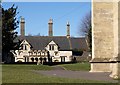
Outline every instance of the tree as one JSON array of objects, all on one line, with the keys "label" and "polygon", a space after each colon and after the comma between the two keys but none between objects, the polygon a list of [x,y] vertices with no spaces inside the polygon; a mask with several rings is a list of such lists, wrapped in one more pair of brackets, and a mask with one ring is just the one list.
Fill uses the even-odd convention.
[{"label": "tree", "polygon": [[82,20],[80,27],[80,32],[83,32],[84,34],[87,38],[89,49],[90,53],[92,50],[92,31],[91,18],[91,12],[87,14],[86,14]]},{"label": "tree", "polygon": [[0,3],[0,63],[2,60],[2,8]]},{"label": "tree", "polygon": [[7,61],[5,60],[9,57],[10,51],[11,50],[13,50],[17,48],[17,43],[14,43],[14,39],[15,40],[17,36],[17,32],[14,31],[18,28],[18,25],[19,23],[16,17],[17,13],[18,15],[17,8],[19,7],[14,7],[14,6],[13,4],[10,8],[6,9],[5,10],[2,6],[2,60],[5,61]]}]

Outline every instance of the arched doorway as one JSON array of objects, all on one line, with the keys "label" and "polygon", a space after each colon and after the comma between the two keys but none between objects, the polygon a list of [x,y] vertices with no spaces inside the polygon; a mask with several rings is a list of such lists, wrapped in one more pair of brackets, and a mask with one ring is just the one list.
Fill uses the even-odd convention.
[{"label": "arched doorway", "polygon": [[31,61],[34,62],[34,58],[32,56]]}]

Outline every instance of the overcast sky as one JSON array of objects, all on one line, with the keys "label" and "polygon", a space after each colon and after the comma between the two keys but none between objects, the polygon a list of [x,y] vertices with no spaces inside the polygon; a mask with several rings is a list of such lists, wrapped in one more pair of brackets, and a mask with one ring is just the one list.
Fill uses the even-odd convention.
[{"label": "overcast sky", "polygon": [[[66,36],[66,24],[68,20],[70,23],[70,32],[71,36],[77,37],[84,34],[82,34],[82,31],[80,35],[78,33],[78,32],[82,18],[88,13],[90,12],[91,8],[91,3],[89,2],[13,2],[15,3],[9,2],[5,2],[1,5],[6,9],[12,6],[12,4],[15,4],[15,6],[18,6],[18,10],[19,14],[17,16],[19,21],[21,19],[18,17],[23,16],[25,19],[25,34],[28,35],[28,34],[37,35],[39,32],[41,36],[47,36],[48,34],[48,22],[51,17],[53,20],[53,32],[54,36]],[[18,33],[19,35],[20,33],[20,28],[17,29]]]}]

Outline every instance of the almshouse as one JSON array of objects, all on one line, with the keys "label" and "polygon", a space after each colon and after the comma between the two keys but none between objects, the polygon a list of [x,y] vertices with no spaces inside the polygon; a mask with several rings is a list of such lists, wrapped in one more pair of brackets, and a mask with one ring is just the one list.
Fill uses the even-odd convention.
[{"label": "almshouse", "polygon": [[20,21],[21,29],[21,34],[18,38],[17,36],[17,40],[20,40],[21,41],[20,46],[18,50],[10,51],[13,53],[14,57],[14,62],[71,62],[73,58],[74,54],[74,51],[87,51],[88,47],[87,48],[87,43],[85,37],[80,37],[76,38],[74,37],[70,37],[70,25],[68,21],[67,26],[67,35],[65,36],[53,36],[53,21],[51,18],[48,23],[48,27],[49,31],[48,32],[48,36],[25,36],[25,22],[24,18],[21,18],[21,23]]}]

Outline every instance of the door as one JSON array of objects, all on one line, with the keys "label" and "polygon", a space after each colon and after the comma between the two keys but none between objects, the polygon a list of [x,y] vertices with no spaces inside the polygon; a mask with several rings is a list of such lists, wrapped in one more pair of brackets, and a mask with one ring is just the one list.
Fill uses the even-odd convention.
[{"label": "door", "polygon": [[61,62],[65,62],[65,57],[67,56],[61,56]]}]

